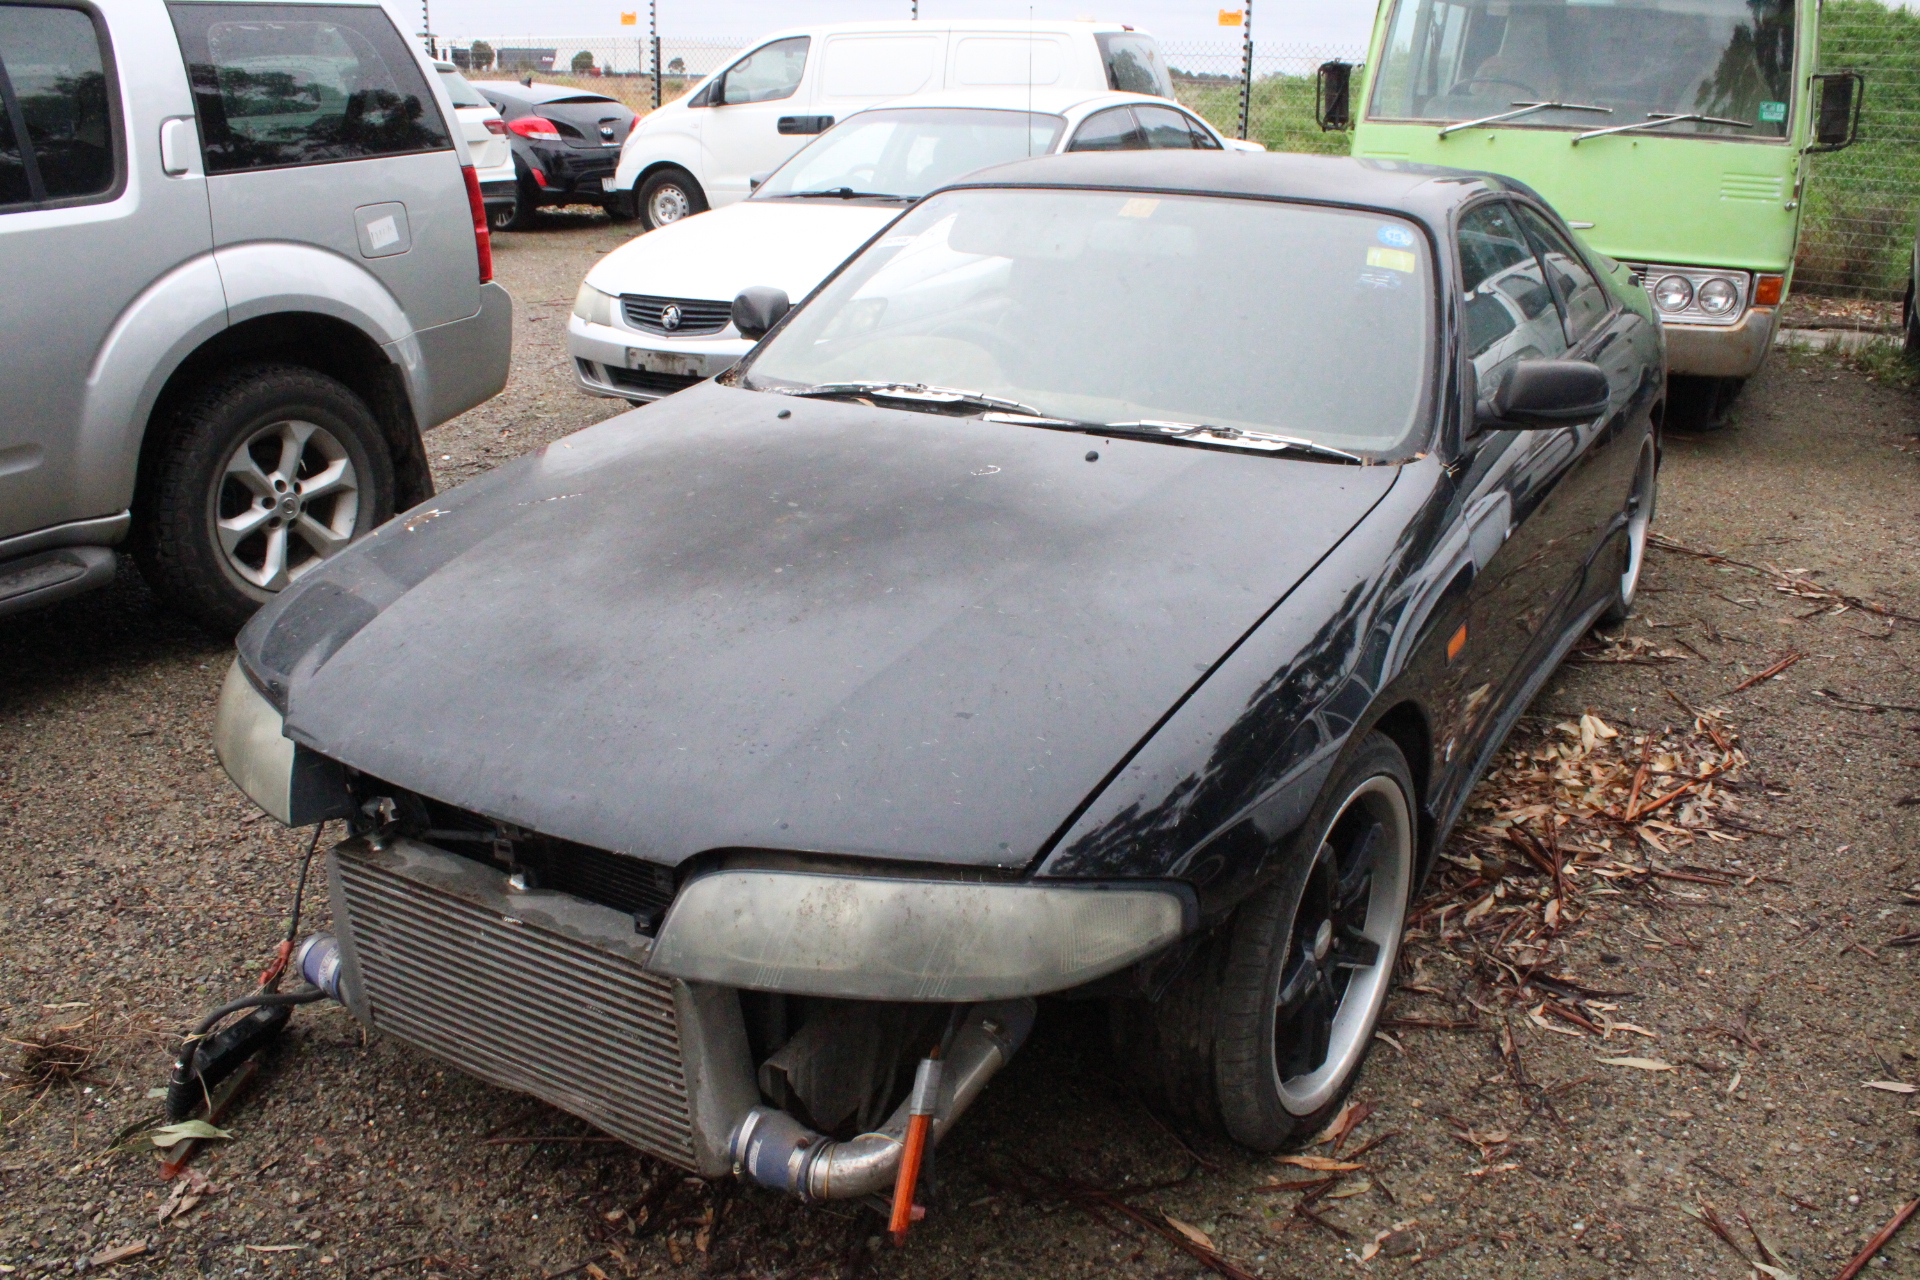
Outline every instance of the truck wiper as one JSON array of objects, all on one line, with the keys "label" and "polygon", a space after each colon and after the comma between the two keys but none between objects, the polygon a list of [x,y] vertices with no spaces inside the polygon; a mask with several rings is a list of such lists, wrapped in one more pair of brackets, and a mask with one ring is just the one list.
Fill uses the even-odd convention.
[{"label": "truck wiper", "polygon": [[780,196],[767,198],[836,198],[845,200],[856,199],[880,199],[896,201],[912,201],[915,197],[893,193],[857,191],[849,187],[841,187],[808,191],[784,193]]},{"label": "truck wiper", "polygon": [[1646,120],[1582,133],[1571,140],[1573,145],[1588,139],[1635,130],[1650,129],[1681,122],[1702,122],[1750,129],[1756,126],[1749,122],[1717,117],[1696,113],[1649,113]]},{"label": "truck wiper", "polygon": [[1594,105],[1556,102],[1517,102],[1510,104],[1516,109],[1487,117],[1442,127],[1438,132],[1438,137],[1444,138],[1451,133],[1514,119],[1542,110],[1565,110],[1593,112],[1611,114],[1613,109]]},{"label": "truck wiper", "polygon": [[1015,414],[1044,419],[1045,415],[1021,402],[974,391],[917,383],[911,384],[876,381],[846,381],[789,389],[778,389],[777,393],[799,397],[869,397],[951,407],[975,407],[988,410],[1005,410]]},{"label": "truck wiper", "polygon": [[984,415],[988,421],[1019,423],[1081,432],[1087,434],[1220,445],[1270,452],[1295,452],[1361,466],[1364,461],[1359,455],[1301,438],[1224,426],[1157,420],[1137,420],[1105,423],[1081,422],[1035,415],[994,414]]}]

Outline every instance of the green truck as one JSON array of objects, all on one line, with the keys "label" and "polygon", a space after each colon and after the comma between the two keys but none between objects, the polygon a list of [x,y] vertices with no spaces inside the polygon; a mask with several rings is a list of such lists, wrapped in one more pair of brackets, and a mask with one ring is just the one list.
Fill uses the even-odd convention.
[{"label": "green truck", "polygon": [[1715,426],[1740,386],[1763,363],[1790,282],[1810,153],[1846,146],[1857,128],[1861,83],[1857,72],[1816,73],[1820,0],[1382,0],[1364,69],[1329,63],[1320,69],[1319,108],[1322,127],[1352,127],[1352,154],[1376,160],[1445,165],[1512,175],[1541,193],[1594,247],[1640,273],[1666,329],[1670,379],[1668,420],[1672,425]]}]

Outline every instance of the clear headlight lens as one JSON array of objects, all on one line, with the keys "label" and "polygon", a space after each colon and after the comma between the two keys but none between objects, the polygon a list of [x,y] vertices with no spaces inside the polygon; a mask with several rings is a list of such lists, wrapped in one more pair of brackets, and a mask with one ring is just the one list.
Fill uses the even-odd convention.
[{"label": "clear headlight lens", "polygon": [[1738,304],[1738,291],[1733,283],[1723,278],[1716,277],[1702,284],[1697,293],[1697,304],[1702,310],[1714,315],[1724,315]]},{"label": "clear headlight lens", "polygon": [[1694,294],[1692,283],[1682,276],[1671,274],[1662,278],[1655,284],[1652,294],[1655,304],[1661,311],[1674,312],[1684,311],[1693,300]]},{"label": "clear headlight lens", "polygon": [[609,326],[613,324],[615,298],[583,282],[576,295],[573,306],[573,314],[589,323]]}]

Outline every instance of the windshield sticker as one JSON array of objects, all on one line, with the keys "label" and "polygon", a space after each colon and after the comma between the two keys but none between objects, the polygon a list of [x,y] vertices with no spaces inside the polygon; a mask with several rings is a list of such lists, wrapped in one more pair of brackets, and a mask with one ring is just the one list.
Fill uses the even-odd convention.
[{"label": "windshield sticker", "polygon": [[1367,250],[1366,261],[1367,267],[1380,267],[1403,273],[1415,273],[1418,268],[1418,260],[1416,255],[1411,251],[1374,247]]},{"label": "windshield sticker", "polygon": [[1777,123],[1785,120],[1787,112],[1787,103],[1780,101],[1763,101],[1759,104],[1758,113],[1758,119],[1763,122]]},{"label": "windshield sticker", "polygon": [[1148,218],[1152,216],[1160,201],[1154,198],[1145,198],[1137,197],[1128,199],[1123,203],[1118,216],[1138,218]]},{"label": "windshield sticker", "polygon": [[1364,270],[1359,273],[1358,281],[1360,285],[1376,289],[1396,289],[1401,287],[1402,280],[1400,276],[1389,271]]},{"label": "windshield sticker", "polygon": [[1414,234],[1407,228],[1393,224],[1379,226],[1376,237],[1382,245],[1403,249],[1410,249],[1415,243]]}]

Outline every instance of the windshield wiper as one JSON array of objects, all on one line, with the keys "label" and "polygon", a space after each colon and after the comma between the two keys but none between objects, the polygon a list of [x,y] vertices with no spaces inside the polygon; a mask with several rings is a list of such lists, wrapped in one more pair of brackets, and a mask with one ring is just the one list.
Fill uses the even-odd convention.
[{"label": "windshield wiper", "polygon": [[1443,138],[1455,132],[1514,119],[1542,110],[1567,110],[1612,114],[1612,108],[1582,104],[1555,102],[1511,103],[1516,109],[1487,117],[1445,126],[1438,131],[1438,137]]},{"label": "windshield wiper", "polygon": [[1750,129],[1756,126],[1749,122],[1717,117],[1696,113],[1675,114],[1671,113],[1649,113],[1646,120],[1583,133],[1571,139],[1573,145],[1588,139],[1635,130],[1648,129],[1681,122],[1702,122]]},{"label": "windshield wiper", "polygon": [[876,381],[848,381],[788,389],[776,389],[777,393],[799,397],[863,396],[944,406],[971,406],[988,410],[1002,410],[1044,420],[1046,415],[1022,402],[973,391],[918,383],[912,384]]},{"label": "windshield wiper", "polygon": [[1157,420],[1138,420],[1102,423],[1080,422],[1037,415],[986,414],[986,420],[1041,426],[1090,434],[1169,441],[1213,444],[1271,452],[1296,452],[1362,466],[1365,462],[1359,455],[1302,438],[1224,426]]},{"label": "windshield wiper", "polygon": [[845,200],[856,199],[880,199],[898,201],[911,201],[917,197],[893,193],[858,191],[848,187],[834,188],[795,192],[788,192],[774,198],[836,198]]}]

